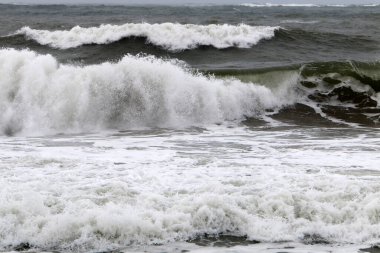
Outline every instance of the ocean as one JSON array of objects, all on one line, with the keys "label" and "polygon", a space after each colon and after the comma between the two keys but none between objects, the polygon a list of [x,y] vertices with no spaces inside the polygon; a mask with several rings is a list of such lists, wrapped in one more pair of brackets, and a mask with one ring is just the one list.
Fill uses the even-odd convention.
[{"label": "ocean", "polygon": [[0,5],[0,252],[71,252],[258,252],[268,253],[345,252],[380,252],[380,5],[366,5],[255,4],[166,6],[144,5],[124,6],[112,5]]}]

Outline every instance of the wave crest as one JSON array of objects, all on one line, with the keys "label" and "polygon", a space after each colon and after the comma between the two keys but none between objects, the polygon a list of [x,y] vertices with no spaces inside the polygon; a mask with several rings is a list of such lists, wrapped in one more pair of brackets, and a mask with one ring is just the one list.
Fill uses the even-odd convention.
[{"label": "wave crest", "polygon": [[108,44],[129,37],[146,37],[148,42],[171,51],[178,51],[195,48],[199,46],[212,46],[219,49],[231,47],[248,48],[256,44],[263,39],[270,39],[275,36],[275,32],[280,27],[260,26],[251,26],[243,24],[237,25],[231,25],[227,24],[219,25],[214,24],[208,25],[181,24],[169,23],[155,24],[141,23],[137,24],[133,23],[129,23],[122,25],[113,25],[107,24],[96,27],[85,28],[77,26],[69,30],[61,30],[53,31],[33,29],[29,27],[23,27],[15,33],[18,35],[23,35],[30,39],[32,39],[43,45],[48,45],[56,48],[65,49],[72,48],[88,44]]}]

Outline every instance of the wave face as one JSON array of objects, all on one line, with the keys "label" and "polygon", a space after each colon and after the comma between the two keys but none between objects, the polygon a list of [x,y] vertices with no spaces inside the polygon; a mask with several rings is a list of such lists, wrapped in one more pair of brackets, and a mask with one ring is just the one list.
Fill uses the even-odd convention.
[{"label": "wave face", "polygon": [[17,133],[40,133],[78,131],[90,131],[98,129],[117,128],[124,129],[132,127],[183,127],[242,119],[246,116],[255,116],[264,109],[279,106],[286,100],[265,87],[232,79],[218,79],[191,72],[178,62],[158,59],[146,56],[126,56],[117,63],[105,63],[97,65],[84,66],[60,65],[51,55],[39,55],[30,51],[20,51],[6,49],[0,51],[0,112],[0,132],[10,135]]},{"label": "wave face", "polygon": [[24,27],[17,31],[16,34],[25,35],[27,38],[32,39],[43,45],[48,45],[57,48],[63,49],[74,48],[82,45],[91,44],[107,44],[129,37],[146,37],[148,42],[171,51],[178,51],[195,48],[199,46],[212,46],[219,49],[232,47],[247,48],[257,44],[260,40],[273,38],[279,27],[261,26],[252,26],[241,24],[236,26],[227,24],[221,25],[204,25],[164,23],[160,24],[152,24],[144,23],[138,24],[132,23],[128,23],[123,25],[112,25],[108,24],[97,27],[84,28],[79,26],[74,27],[70,30],[53,31],[33,29],[29,27]]}]

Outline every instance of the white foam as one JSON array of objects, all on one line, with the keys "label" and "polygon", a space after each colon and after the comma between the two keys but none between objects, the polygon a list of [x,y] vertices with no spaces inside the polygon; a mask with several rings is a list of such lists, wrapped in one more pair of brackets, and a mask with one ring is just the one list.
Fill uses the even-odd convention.
[{"label": "white foam", "polygon": [[176,61],[167,61],[147,56],[125,56],[120,62],[86,66],[61,65],[51,55],[39,55],[30,51],[18,51],[11,49],[2,49],[0,54],[0,128],[2,133],[38,133],[78,131],[92,131],[98,129],[117,128],[125,129],[133,127],[183,127],[224,122],[242,119],[246,116],[256,116],[266,109],[293,102],[292,94],[287,94],[283,87],[276,92],[262,86],[231,79],[226,80],[218,79],[191,72]]},{"label": "white foam", "polygon": [[48,45],[57,48],[64,49],[76,47],[87,44],[106,44],[114,42],[126,37],[146,37],[148,42],[166,49],[174,51],[189,49],[195,48],[199,46],[212,46],[218,48],[225,48],[232,47],[247,48],[257,44],[260,41],[264,39],[270,39],[275,36],[275,32],[280,27],[258,26],[251,26],[243,24],[237,25],[231,25],[227,24],[219,25],[213,24],[205,25],[167,23],[158,24],[138,23],[128,23],[123,25],[113,25],[107,24],[96,27],[85,28],[77,26],[69,30],[61,30],[53,31],[33,29],[29,27],[24,27],[17,31],[16,34],[21,34],[43,45]]},{"label": "white foam", "polygon": [[[365,244],[378,243],[380,236],[380,202],[378,134],[374,129],[358,131],[310,128],[293,130],[248,131],[242,128],[229,128],[215,125],[202,132],[194,131],[140,131],[112,134],[102,134],[82,136],[59,136],[47,138],[0,138],[0,250],[26,243],[45,250],[103,251],[131,245],[148,245],[181,241],[203,234],[228,233],[266,242],[301,242],[305,235],[318,236],[331,243],[348,244]],[[315,252],[311,249],[297,252]]]}]

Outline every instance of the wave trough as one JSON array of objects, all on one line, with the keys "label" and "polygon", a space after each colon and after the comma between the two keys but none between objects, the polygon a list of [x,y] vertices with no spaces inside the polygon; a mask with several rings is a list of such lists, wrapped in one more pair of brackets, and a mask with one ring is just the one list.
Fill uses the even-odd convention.
[{"label": "wave trough", "polygon": [[219,49],[233,47],[244,48],[248,48],[256,44],[263,39],[270,39],[275,36],[275,32],[280,27],[260,26],[251,26],[243,24],[237,25],[231,25],[227,24],[219,25],[214,24],[208,25],[183,24],[169,23],[154,24],[142,23],[128,23],[121,25],[112,25],[108,24],[86,28],[78,26],[74,27],[70,30],[59,30],[53,31],[33,29],[29,27],[23,27],[15,33],[18,35],[23,35],[30,39],[34,40],[41,44],[61,49],[73,48],[88,44],[107,44],[118,41],[124,38],[133,37],[146,37],[148,42],[171,51],[178,51],[195,48],[199,46],[212,46]]}]

